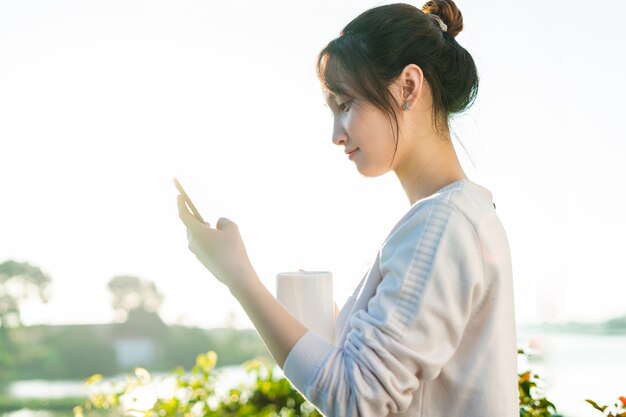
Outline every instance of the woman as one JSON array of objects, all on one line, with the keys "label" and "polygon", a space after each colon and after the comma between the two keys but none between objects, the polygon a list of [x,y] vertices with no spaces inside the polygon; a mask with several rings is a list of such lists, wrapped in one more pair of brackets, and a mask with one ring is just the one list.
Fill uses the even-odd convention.
[{"label": "woman", "polygon": [[179,195],[178,204],[181,219],[187,227],[190,251],[227,287],[243,306],[277,363],[296,388],[326,416],[514,417],[519,414],[516,361],[517,356],[510,252],[506,234],[496,214],[490,191],[466,178],[450,139],[448,117],[471,106],[477,93],[478,75],[472,56],[454,40],[463,27],[462,15],[451,0],[428,1],[421,10],[406,4],[385,5],[368,10],[354,19],[319,54],[317,71],[334,119],[332,141],[344,150],[362,175],[374,178],[391,170],[397,175],[411,205],[383,243],[372,266],[337,317],[338,338],[332,345],[299,323],[262,284],[251,265],[236,223],[220,217],[215,229],[194,219]]}]

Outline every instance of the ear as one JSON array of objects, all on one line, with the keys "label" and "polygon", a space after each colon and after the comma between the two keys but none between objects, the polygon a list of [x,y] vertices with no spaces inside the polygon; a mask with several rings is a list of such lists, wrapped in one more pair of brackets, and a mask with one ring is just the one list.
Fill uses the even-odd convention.
[{"label": "ear", "polygon": [[401,102],[400,105],[408,104],[409,108],[413,108],[420,96],[422,89],[424,77],[421,68],[415,64],[408,64],[403,70],[397,80],[399,85],[401,94],[400,98]]}]

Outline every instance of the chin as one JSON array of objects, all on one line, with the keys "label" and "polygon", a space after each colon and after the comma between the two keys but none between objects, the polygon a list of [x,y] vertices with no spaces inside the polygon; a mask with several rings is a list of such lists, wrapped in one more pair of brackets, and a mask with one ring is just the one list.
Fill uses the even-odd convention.
[{"label": "chin", "polygon": [[381,176],[385,174],[391,170],[389,168],[373,167],[361,167],[357,166],[358,171],[359,171],[362,176],[372,178]]}]

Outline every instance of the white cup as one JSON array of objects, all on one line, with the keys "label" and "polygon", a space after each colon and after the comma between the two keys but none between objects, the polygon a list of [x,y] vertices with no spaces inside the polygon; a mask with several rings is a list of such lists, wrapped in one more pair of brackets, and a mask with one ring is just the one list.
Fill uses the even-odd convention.
[{"label": "white cup", "polygon": [[335,328],[333,286],[332,273],[327,271],[307,271],[302,270],[295,272],[286,272],[278,273],[276,279],[276,297],[291,314],[306,327],[332,344],[334,340]]}]

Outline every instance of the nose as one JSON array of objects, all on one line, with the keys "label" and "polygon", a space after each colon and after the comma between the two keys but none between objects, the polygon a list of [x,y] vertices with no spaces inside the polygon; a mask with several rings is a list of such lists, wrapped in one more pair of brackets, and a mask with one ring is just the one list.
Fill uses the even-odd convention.
[{"label": "nose", "polygon": [[346,142],[347,138],[347,134],[341,122],[341,118],[335,117],[334,119],[332,135],[332,142],[337,145],[341,145]]}]

